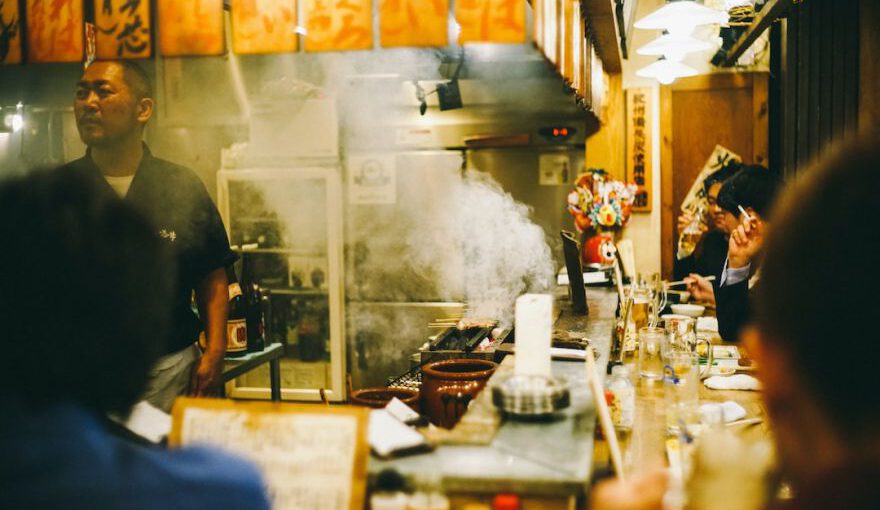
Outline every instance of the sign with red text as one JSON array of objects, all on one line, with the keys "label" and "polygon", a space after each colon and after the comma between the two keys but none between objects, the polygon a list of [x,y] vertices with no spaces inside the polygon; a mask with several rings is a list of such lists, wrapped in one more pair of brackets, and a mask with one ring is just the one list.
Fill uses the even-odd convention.
[{"label": "sign with red text", "polygon": [[21,16],[19,10],[19,5],[17,0],[0,0],[0,64],[12,64],[22,62],[21,43]]},{"label": "sign with red text", "polygon": [[96,43],[96,55],[98,59],[139,58],[147,58],[151,56],[151,21],[149,0],[94,0],[95,23],[97,28]]},{"label": "sign with red text", "polygon": [[241,54],[260,54],[286,52],[293,52],[298,49],[297,26],[297,7],[296,0],[249,0],[233,2],[231,11],[232,19],[232,41],[234,52]]},{"label": "sign with red text", "polygon": [[221,55],[224,51],[223,0],[157,0],[159,27],[159,43],[161,55],[168,56]]},{"label": "sign with red text", "polygon": [[305,44],[305,50],[310,52],[356,50],[371,49],[373,41],[372,22],[372,5],[371,0],[304,0],[303,5],[306,27]]},{"label": "sign with red text", "polygon": [[521,0],[457,0],[455,6],[455,18],[461,28],[459,39],[460,45],[469,42],[525,43],[525,2]]},{"label": "sign with red text", "polygon": [[380,28],[380,44],[384,47],[392,47],[409,46],[413,47],[436,46],[446,46],[448,42],[448,0],[381,0],[379,8]]},{"label": "sign with red text", "polygon": [[84,49],[83,34],[83,5],[81,1],[73,0],[26,0],[27,24],[28,58],[30,62],[82,62]]}]

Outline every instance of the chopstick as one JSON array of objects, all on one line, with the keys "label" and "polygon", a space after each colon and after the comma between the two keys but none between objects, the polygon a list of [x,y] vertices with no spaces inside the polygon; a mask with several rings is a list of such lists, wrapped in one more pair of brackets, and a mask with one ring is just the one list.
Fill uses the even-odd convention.
[{"label": "chopstick", "polygon": [[[679,280],[681,281],[677,281],[666,283],[665,285],[666,287],[670,287],[684,285],[688,283],[683,280]],[[706,281],[713,281],[717,278],[713,275],[707,277],[705,277]]]},{"label": "chopstick", "polygon": [[609,446],[613,466],[617,475],[621,481],[625,480],[622,455],[607,403],[605,399],[604,390],[600,382],[596,372],[595,361],[592,349],[587,348],[585,352],[585,359],[586,375],[592,391],[599,417],[600,426]]}]

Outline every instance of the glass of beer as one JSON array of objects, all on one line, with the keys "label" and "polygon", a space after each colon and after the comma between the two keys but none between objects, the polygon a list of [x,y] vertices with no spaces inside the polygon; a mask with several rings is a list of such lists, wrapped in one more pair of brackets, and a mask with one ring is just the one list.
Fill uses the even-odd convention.
[{"label": "glass of beer", "polygon": [[650,290],[643,288],[637,288],[633,290],[633,299],[631,315],[636,331],[641,331],[641,329],[648,326],[652,313],[652,299]]},{"label": "glass of beer", "polygon": [[652,380],[659,380],[663,378],[664,361],[663,361],[662,352],[666,337],[664,329],[655,327],[644,327],[639,330],[638,336],[639,340],[638,367],[640,376]]}]

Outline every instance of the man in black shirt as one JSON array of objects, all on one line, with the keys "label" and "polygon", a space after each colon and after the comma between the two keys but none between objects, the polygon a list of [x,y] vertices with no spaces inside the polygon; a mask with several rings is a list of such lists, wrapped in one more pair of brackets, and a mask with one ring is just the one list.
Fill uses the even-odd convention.
[{"label": "man in black shirt", "polygon": [[[153,223],[160,237],[170,245],[177,260],[176,290],[171,305],[173,321],[170,335],[162,340],[164,356],[153,366],[150,385],[144,398],[168,412],[176,396],[186,393],[201,397],[218,390],[226,344],[226,323],[228,312],[228,283],[224,267],[235,261],[220,217],[203,184],[191,170],[154,157],[142,140],[143,129],[152,116],[154,105],[149,80],[140,68],[128,61],[101,61],[88,66],[77,85],[74,109],[79,133],[88,150],[84,157],[63,166],[62,171],[78,172],[92,181],[97,192],[117,195],[144,213]],[[207,348],[201,358],[195,344],[203,324],[206,332]],[[194,291],[201,321],[193,313],[191,301]]]}]

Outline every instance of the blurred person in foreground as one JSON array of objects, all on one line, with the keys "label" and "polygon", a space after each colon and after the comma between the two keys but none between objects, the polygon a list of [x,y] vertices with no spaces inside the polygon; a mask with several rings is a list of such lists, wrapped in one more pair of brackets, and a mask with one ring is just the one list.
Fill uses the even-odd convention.
[{"label": "blurred person in foreground", "polygon": [[[216,393],[220,386],[223,361],[226,347],[226,326],[228,314],[228,284],[225,268],[235,260],[217,209],[197,175],[191,170],[153,156],[142,139],[144,128],[152,116],[155,104],[149,79],[141,68],[129,61],[98,61],[88,66],[76,86],[74,105],[75,118],[81,139],[88,147],[85,156],[62,167],[61,171],[74,173],[91,182],[95,192],[105,196],[121,198],[143,213],[154,225],[163,242],[171,248],[178,268],[173,297],[173,315],[168,337],[153,339],[161,345],[161,357],[151,369],[150,382],[142,399],[169,413],[175,397],[184,394],[202,396]],[[206,333],[207,347],[203,356],[195,344],[203,327]],[[191,303],[194,292],[200,317],[193,313]]]},{"label": "blurred person in foreground", "polygon": [[[880,137],[875,133],[845,146],[808,173],[784,194],[772,215],[773,229],[768,237],[761,283],[756,289],[756,322],[743,331],[743,342],[757,365],[763,400],[770,416],[782,473],[792,482],[793,500],[771,502],[771,508],[788,510],[837,508],[851,510],[877,509],[880,504],[880,409],[875,403],[880,387],[876,364],[877,346],[868,320],[880,283],[877,262],[880,258],[880,231],[874,218],[863,211],[880,210]],[[658,509],[663,506],[656,495],[664,480],[655,473],[633,477],[628,484],[613,481],[598,485],[593,492],[591,509]]]},{"label": "blurred person in foreground", "polygon": [[[675,258],[673,271],[675,280],[680,280],[689,275],[700,275],[705,276],[718,274],[722,268],[727,255],[730,231],[736,226],[736,219],[718,205],[717,198],[724,182],[734,175],[741,165],[738,161],[729,161],[722,167],[705,178],[702,184],[707,199],[709,225],[700,224],[701,229],[704,233],[693,253],[681,259]],[[678,233],[684,231],[694,219],[694,215],[688,212],[683,212],[678,218]]]},{"label": "blurred person in foreground", "polygon": [[146,386],[148,369],[162,351],[155,339],[164,335],[169,323],[175,263],[153,226],[129,204],[95,194],[91,185],[74,173],[37,171],[26,177],[9,180],[0,185],[0,238],[10,240],[0,252],[0,267],[6,268],[0,295],[0,321],[3,325],[7,360],[0,392],[0,508],[43,509],[263,509],[269,507],[257,469],[232,457],[197,447],[168,451],[129,442],[109,432],[107,413],[126,415]]},{"label": "blurred person in foreground", "polygon": [[743,325],[748,321],[750,315],[749,292],[759,280],[764,237],[769,225],[765,219],[784,183],[778,173],[759,165],[749,165],[743,167],[721,186],[717,200],[718,206],[723,212],[723,220],[730,233],[726,256],[723,263],[715,274],[716,278],[714,284],[694,274],[686,278],[688,289],[695,298],[715,304],[720,336],[726,341],[736,341]]}]

